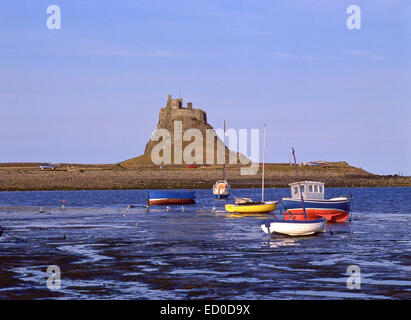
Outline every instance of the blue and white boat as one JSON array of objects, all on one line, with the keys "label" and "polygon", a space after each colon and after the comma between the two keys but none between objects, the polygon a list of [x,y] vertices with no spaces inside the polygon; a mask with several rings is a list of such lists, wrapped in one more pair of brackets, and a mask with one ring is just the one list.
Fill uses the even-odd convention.
[{"label": "blue and white boat", "polygon": [[167,205],[190,204],[195,204],[195,200],[196,196],[194,191],[186,191],[164,190],[147,190],[148,199],[147,200],[147,205]]},{"label": "blue and white boat", "polygon": [[[324,218],[328,221],[333,222],[343,222],[348,218],[351,207],[352,198],[344,197],[339,197],[328,199],[324,199],[324,182],[308,181],[304,181],[300,183],[301,185],[301,191],[304,200],[303,202],[308,219],[315,219]],[[286,219],[300,220],[304,219],[300,190],[297,182],[290,184],[292,198],[283,198],[282,201],[283,205],[286,210],[285,215]]]}]

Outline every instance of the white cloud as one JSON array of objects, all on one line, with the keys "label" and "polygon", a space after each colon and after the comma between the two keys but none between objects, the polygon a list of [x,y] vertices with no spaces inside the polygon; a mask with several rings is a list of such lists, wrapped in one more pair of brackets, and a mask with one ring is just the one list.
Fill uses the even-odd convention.
[{"label": "white cloud", "polygon": [[292,54],[285,52],[275,52],[274,55],[281,58],[290,59],[303,59],[307,60],[308,59],[313,59],[313,57],[311,56],[298,55]]},{"label": "white cloud", "polygon": [[338,58],[334,56],[320,56],[306,55],[302,55],[285,52],[276,52],[275,51],[274,56],[284,59],[304,60],[338,60]]},{"label": "white cloud", "polygon": [[173,58],[185,55],[185,54],[181,52],[167,51],[142,51],[138,50],[134,51],[126,50],[92,50],[88,52],[91,55],[97,56],[118,57],[124,57],[128,58],[137,57],[158,57]]},{"label": "white cloud", "polygon": [[349,54],[353,56],[358,56],[370,59],[374,61],[378,61],[386,59],[386,57],[374,52],[363,50],[349,50],[348,53]]}]

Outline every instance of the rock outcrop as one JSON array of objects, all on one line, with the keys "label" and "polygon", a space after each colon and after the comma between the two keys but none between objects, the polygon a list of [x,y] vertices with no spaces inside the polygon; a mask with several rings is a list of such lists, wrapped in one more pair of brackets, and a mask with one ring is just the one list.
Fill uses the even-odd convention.
[{"label": "rock outcrop", "polygon": [[[186,107],[183,106],[183,99],[174,99],[169,94],[165,107],[161,108],[158,121],[157,130],[166,129],[170,134],[169,142],[171,147],[171,164],[221,164],[223,160],[222,155],[218,156],[218,151],[225,150],[226,163],[228,164],[230,159],[237,158],[239,163],[246,164],[250,161],[244,155],[229,150],[215,133],[214,129],[207,121],[207,115],[205,111],[193,107],[191,102],[188,102]],[[178,161],[175,156],[175,151],[180,149],[184,150],[196,139],[192,136],[192,140],[183,139],[184,135],[190,129],[195,129],[201,132],[203,148],[201,159],[198,157],[193,161],[185,161],[184,157],[180,157],[182,161]],[[163,140],[155,141],[151,138],[147,143],[143,155],[125,161],[120,163],[123,167],[130,167],[147,164],[153,164],[152,153],[154,147]]]}]

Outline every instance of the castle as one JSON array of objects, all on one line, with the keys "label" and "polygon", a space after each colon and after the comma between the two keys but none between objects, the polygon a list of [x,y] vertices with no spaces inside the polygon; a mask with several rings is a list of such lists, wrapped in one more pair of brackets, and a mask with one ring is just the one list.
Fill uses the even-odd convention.
[{"label": "castle", "polygon": [[207,117],[206,112],[200,109],[193,109],[192,102],[187,102],[187,106],[185,109],[183,106],[183,99],[179,98],[180,99],[173,99],[170,93],[167,100],[166,106],[160,110],[160,114],[159,116],[160,120],[169,117],[178,120],[188,119],[197,120],[204,123],[207,123]]},{"label": "castle", "polygon": [[[198,108],[193,108],[192,102],[187,102],[186,108],[183,105],[183,98],[173,99],[171,94],[169,94],[165,107],[160,109],[157,129],[164,129],[168,131],[173,139],[170,140],[171,148],[171,158],[174,159],[174,151],[175,145],[180,145],[183,149],[191,143],[190,141],[183,140],[183,135],[186,130],[193,129],[197,129],[203,137],[203,149],[202,162],[196,162],[199,163],[206,163],[208,155],[215,159],[213,163],[217,163],[217,145],[219,144],[224,146],[227,164],[229,160],[229,154],[233,152],[228,149],[220,138],[216,134],[212,135],[213,142],[211,145],[211,149],[207,144],[207,134],[208,130],[214,131],[213,127],[207,123],[207,116],[206,112]],[[153,149],[158,143],[158,141],[150,139],[147,143],[143,155],[122,162],[122,165],[131,167],[137,164],[152,164],[151,153]],[[179,128],[176,130],[182,130],[175,135],[175,123],[181,123]],[[236,156],[244,157],[241,153],[236,154]]]}]

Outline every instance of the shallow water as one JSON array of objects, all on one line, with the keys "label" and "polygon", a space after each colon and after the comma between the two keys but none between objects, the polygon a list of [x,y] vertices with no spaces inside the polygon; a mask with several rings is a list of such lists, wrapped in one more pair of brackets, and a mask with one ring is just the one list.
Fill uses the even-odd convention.
[{"label": "shallow water", "polygon": [[[0,241],[0,299],[42,299],[46,298],[71,299],[349,299],[411,299],[411,241],[408,230],[411,219],[410,197],[411,188],[338,188],[326,190],[326,197],[354,194],[352,222],[327,225],[327,232],[315,236],[295,238],[277,235],[269,236],[261,231],[260,222],[264,219],[280,215],[281,204],[272,215],[240,216],[224,213],[225,200],[214,200],[210,190],[197,190],[197,205],[178,206],[145,208],[146,191],[142,190],[102,191],[4,192],[0,194],[0,221],[3,231]],[[61,287],[57,290],[48,289],[48,265],[57,265],[61,271]],[[351,264],[360,267],[361,288],[348,289],[347,284],[350,275],[346,270]],[[266,189],[266,201],[289,196],[289,189]],[[231,202],[234,196],[253,196],[258,200],[260,190],[232,190]],[[137,206],[127,210],[128,204]]]}]

